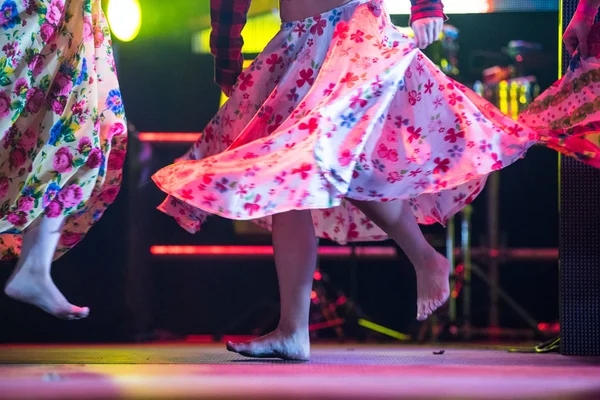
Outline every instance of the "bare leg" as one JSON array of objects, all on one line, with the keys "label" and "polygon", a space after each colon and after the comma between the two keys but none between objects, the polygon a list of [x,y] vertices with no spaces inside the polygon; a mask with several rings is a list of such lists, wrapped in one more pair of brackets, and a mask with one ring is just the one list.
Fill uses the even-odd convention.
[{"label": "bare leg", "polygon": [[14,271],[5,287],[5,293],[12,298],[35,306],[59,318],[66,319],[80,319],[88,316],[90,310],[86,307],[80,307],[70,304],[58,289],[52,280],[50,273],[53,258],[60,236],[61,229],[64,219],[42,217],[39,223],[29,227],[24,234],[20,258]]},{"label": "bare leg", "polygon": [[275,331],[258,339],[239,344],[227,343],[228,350],[250,357],[273,358],[280,358],[288,360],[307,361],[310,356],[310,349],[308,325],[309,321],[310,298],[314,273],[316,266],[317,244],[310,210],[286,212],[282,214],[274,215],[272,226],[274,255],[279,284],[281,307],[279,325]]},{"label": "bare leg", "polygon": [[445,303],[449,296],[449,281],[450,265],[449,261],[435,250],[424,237],[413,214],[405,201],[377,202],[368,202],[349,200],[392,238],[403,250],[415,268],[417,280],[417,320],[424,320]]}]

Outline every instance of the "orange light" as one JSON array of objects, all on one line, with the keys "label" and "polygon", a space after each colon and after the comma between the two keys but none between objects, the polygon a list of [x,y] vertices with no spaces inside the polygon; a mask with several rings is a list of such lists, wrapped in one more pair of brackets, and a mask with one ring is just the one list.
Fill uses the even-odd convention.
[{"label": "orange light", "polygon": [[314,290],[312,291],[311,292],[311,299],[313,299],[313,300],[317,298],[317,294]]},{"label": "orange light", "polygon": [[270,246],[151,246],[151,254],[156,255],[241,255],[273,255],[273,248]]},{"label": "orange light", "polygon": [[[151,255],[166,255],[179,256],[196,255],[200,256],[204,255],[229,256],[264,255],[273,255],[273,248],[270,246],[197,246],[172,245],[157,245],[150,248]],[[396,249],[393,247],[360,247],[354,248],[347,246],[341,246],[337,247],[331,246],[319,247],[319,255],[332,257],[337,256],[342,256],[349,257],[353,255],[361,256],[384,257],[396,257]]]},{"label": "orange light", "polygon": [[314,276],[314,280],[319,281],[322,279],[322,275],[319,271],[315,271]]},{"label": "orange light", "polygon": [[139,140],[143,142],[175,143],[193,143],[197,141],[200,137],[202,133],[193,133],[171,132],[144,132],[139,134]]}]

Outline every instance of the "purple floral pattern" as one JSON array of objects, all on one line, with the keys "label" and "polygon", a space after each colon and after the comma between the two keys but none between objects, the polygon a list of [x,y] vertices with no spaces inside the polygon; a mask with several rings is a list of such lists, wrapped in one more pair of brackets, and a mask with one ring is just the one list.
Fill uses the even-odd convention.
[{"label": "purple floral pattern", "polygon": [[113,59],[109,29],[98,0],[0,0],[0,259],[9,259],[19,255],[22,231],[44,215],[51,218],[66,216],[66,221],[55,257],[59,256],[78,243],[116,197],[120,186],[126,146],[126,122]]}]

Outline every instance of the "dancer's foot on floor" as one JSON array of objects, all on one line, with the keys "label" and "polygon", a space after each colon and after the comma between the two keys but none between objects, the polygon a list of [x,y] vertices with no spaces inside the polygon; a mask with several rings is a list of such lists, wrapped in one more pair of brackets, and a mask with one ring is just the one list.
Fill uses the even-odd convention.
[{"label": "dancer's foot on floor", "polygon": [[86,318],[89,314],[89,308],[85,307],[80,307],[70,304],[64,296],[55,285],[50,276],[43,273],[38,274],[22,269],[15,273],[8,281],[5,287],[5,294],[12,298],[35,306],[52,315],[62,319],[71,320]]},{"label": "dancer's foot on floor", "polygon": [[417,281],[417,320],[424,321],[438,309],[448,300],[450,292],[449,283],[449,278],[451,266],[449,261],[440,254],[436,252],[434,256],[419,264],[415,264],[415,269]]},{"label": "dancer's foot on floor", "polygon": [[246,357],[257,358],[275,358],[292,361],[308,361],[310,357],[310,343],[308,331],[302,333],[284,334],[278,329],[271,333],[250,341],[242,343],[237,343],[227,342],[227,350],[234,352]]}]

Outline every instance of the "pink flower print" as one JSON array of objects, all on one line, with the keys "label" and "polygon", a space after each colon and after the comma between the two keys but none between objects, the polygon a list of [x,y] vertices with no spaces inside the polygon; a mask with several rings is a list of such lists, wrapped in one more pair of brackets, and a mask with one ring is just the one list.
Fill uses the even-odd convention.
[{"label": "pink flower print", "polygon": [[61,236],[60,240],[61,244],[67,247],[72,247],[74,246],[82,240],[83,236],[81,233],[64,231]]},{"label": "pink flower print", "polygon": [[10,114],[10,110],[11,98],[8,92],[3,91],[1,92],[0,93],[0,117],[3,118],[9,115]]},{"label": "pink flower print", "polygon": [[357,227],[356,223],[351,223],[349,227],[348,234],[348,239],[355,239],[359,237],[358,227]]},{"label": "pink flower print", "polygon": [[111,187],[106,190],[102,193],[100,197],[105,203],[109,204],[113,203],[117,196],[119,192],[119,188],[117,187]]},{"label": "pink flower print", "polygon": [[27,217],[25,213],[23,212],[10,212],[7,218],[8,222],[15,226],[19,226],[24,225],[27,223]]},{"label": "pink flower print", "polygon": [[392,162],[397,162],[399,158],[398,156],[398,152],[394,149],[388,149],[386,145],[384,144],[380,144],[377,153],[380,158],[389,160]]},{"label": "pink flower print", "polygon": [[246,210],[247,211],[249,216],[251,216],[256,212],[260,210],[260,205],[258,204],[261,199],[261,195],[257,195],[255,198],[254,203],[246,203],[244,206],[244,210]]},{"label": "pink flower print", "polygon": [[411,78],[412,76],[413,75],[410,67],[408,67],[405,73],[405,77],[407,78]]},{"label": "pink flower print", "polygon": [[295,168],[292,170],[292,174],[300,174],[302,180],[306,180],[308,178],[309,174],[308,174],[312,169],[312,165],[308,163],[303,163],[300,168]]},{"label": "pink flower print", "polygon": [[523,131],[523,128],[520,126],[516,124],[515,125],[509,128],[508,130],[508,134],[511,136],[519,137],[521,132]]},{"label": "pink flower print", "polygon": [[491,157],[495,162],[492,166],[492,170],[496,171],[502,169],[503,167],[503,163],[502,161],[498,159],[498,154],[494,153],[492,153]]},{"label": "pink flower print", "polygon": [[79,185],[75,184],[71,184],[61,190],[58,194],[58,200],[62,203],[65,208],[70,208],[75,206],[79,204],[83,198],[83,190]]},{"label": "pink flower print", "polygon": [[427,181],[423,179],[418,180],[420,181],[415,182],[415,190],[426,189],[428,185]]},{"label": "pink flower print", "polygon": [[5,197],[8,191],[9,187],[9,181],[6,177],[2,177],[1,179],[0,177],[0,198],[1,198]]},{"label": "pink flower print", "polygon": [[32,72],[33,77],[37,77],[42,71],[44,66],[44,57],[39,54],[35,54],[31,59],[29,63],[29,68]]},{"label": "pink flower print", "polygon": [[334,32],[333,38],[346,39],[348,36],[349,29],[349,25],[347,22],[343,21],[338,23]]},{"label": "pink flower print", "polygon": [[381,89],[383,86],[383,82],[378,75],[375,79],[376,80],[371,83],[371,88],[374,90]]},{"label": "pink flower print", "polygon": [[388,142],[394,143],[398,142],[398,137],[397,132],[393,131],[392,131],[388,133],[386,137]]},{"label": "pink flower print", "polygon": [[435,110],[436,109],[443,105],[443,100],[442,98],[438,96],[434,101]]},{"label": "pink flower print", "polygon": [[408,143],[413,143],[413,141],[418,140],[420,139],[421,135],[422,128],[415,129],[415,127],[413,126],[411,126],[407,128],[407,131],[409,134],[408,140],[407,138]]},{"label": "pink flower print", "polygon": [[191,194],[193,193],[191,189],[182,189],[179,193],[182,199],[187,200],[193,200],[194,198],[195,197]]},{"label": "pink flower print", "polygon": [[421,100],[421,93],[414,90],[409,93],[409,103],[414,106],[418,102]]},{"label": "pink flower print", "polygon": [[304,69],[299,72],[300,79],[297,80],[296,83],[298,87],[302,87],[306,82],[310,86],[312,86],[314,82],[314,70],[310,69]]},{"label": "pink flower print", "polygon": [[47,8],[46,17],[47,22],[54,25],[58,25],[62,18],[62,12],[63,6],[61,2],[57,0],[53,0]]},{"label": "pink flower print", "polygon": [[296,27],[292,31],[298,34],[298,38],[299,37],[303,36],[301,35],[307,32],[306,28],[305,23],[301,22],[296,25]]},{"label": "pink flower print", "polygon": [[463,131],[459,131],[457,132],[454,128],[450,128],[446,133],[444,140],[451,143],[456,143],[459,138],[465,138],[465,132]]},{"label": "pink flower print", "polygon": [[19,143],[25,151],[29,151],[36,147],[38,143],[38,137],[34,131],[30,129],[28,129],[23,133],[21,135],[20,141]]},{"label": "pink flower print", "polygon": [[59,203],[57,199],[54,199],[54,200],[50,202],[46,208],[45,213],[45,215],[49,218],[56,218],[61,215],[63,210],[63,206]]},{"label": "pink flower print", "polygon": [[435,190],[442,190],[446,188],[447,188],[447,181],[441,181],[440,179],[436,179],[434,182],[435,186]]},{"label": "pink flower print", "polygon": [[[324,96],[328,96],[332,94],[335,87],[336,86],[335,83],[330,83],[328,86],[328,88],[324,90],[323,94]],[[295,88],[294,89],[295,91]],[[296,99],[297,101],[297,98]]]},{"label": "pink flower print", "polygon": [[243,73],[242,73],[239,78],[239,89],[243,91],[247,91],[246,90],[254,85],[252,74],[248,73],[249,74]]},{"label": "pink flower print", "polygon": [[275,180],[274,180],[277,185],[281,185],[284,184],[286,179],[284,178],[288,175],[287,174],[285,171],[283,172],[277,176],[276,176]]},{"label": "pink flower print", "polygon": [[73,157],[68,148],[66,147],[61,147],[56,153],[53,160],[53,167],[57,172],[61,173],[65,173],[71,171],[72,167]]},{"label": "pink flower print", "polygon": [[22,196],[18,201],[18,210],[23,212],[27,212],[32,210],[34,207],[34,198],[30,196]]},{"label": "pink flower print", "polygon": [[341,79],[340,83],[345,84],[346,84],[348,88],[352,88],[359,79],[359,77],[351,72],[347,72],[345,76]]},{"label": "pink flower print", "polygon": [[436,166],[433,170],[434,175],[435,174],[446,173],[449,169],[450,161],[451,160],[447,158],[441,159],[440,157],[436,157],[433,162],[437,165]]},{"label": "pink flower print", "polygon": [[320,16],[316,16],[314,19],[315,24],[310,28],[310,33],[314,35],[320,36],[324,34],[324,29],[327,25],[327,21]]},{"label": "pink flower print", "polygon": [[463,101],[463,97],[454,93],[452,93],[449,97],[449,103],[451,106],[455,106],[456,104],[461,102]]},{"label": "pink flower print", "polygon": [[364,42],[364,32],[360,30],[357,30],[355,33],[351,34],[351,35],[350,39],[357,43],[361,43]]},{"label": "pink flower print", "polygon": [[434,83],[429,79],[427,83],[426,83],[424,87],[425,87],[425,94],[432,94],[432,89],[434,85]]},{"label": "pink flower print", "polygon": [[359,89],[359,92],[355,95],[351,97],[350,109],[351,108],[355,108],[357,105],[361,108],[365,107],[368,103],[368,101],[367,100],[362,98],[362,89]]},{"label": "pink flower print", "polygon": [[484,153],[488,150],[491,150],[492,148],[492,144],[487,142],[487,140],[482,140],[479,148],[482,153]]},{"label": "pink flower print", "polygon": [[393,183],[400,182],[402,179],[403,181],[404,176],[399,174],[398,172],[392,172],[388,174],[387,182],[388,181],[389,183]]},{"label": "pink flower print", "polygon": [[319,126],[318,118],[312,118],[307,122],[309,123],[304,123],[304,122],[299,124],[299,129],[302,130],[309,130],[309,134],[313,134],[314,133],[318,130]]},{"label": "pink flower print", "polygon": [[277,54],[272,54],[266,61],[267,64],[270,65],[269,70],[272,74],[275,70],[277,65],[279,65],[283,62],[283,58]]},{"label": "pink flower print", "polygon": [[342,153],[339,158],[338,163],[339,161],[340,166],[345,167],[346,167],[352,162],[353,158],[354,158],[352,152],[347,149],[342,152]]}]

